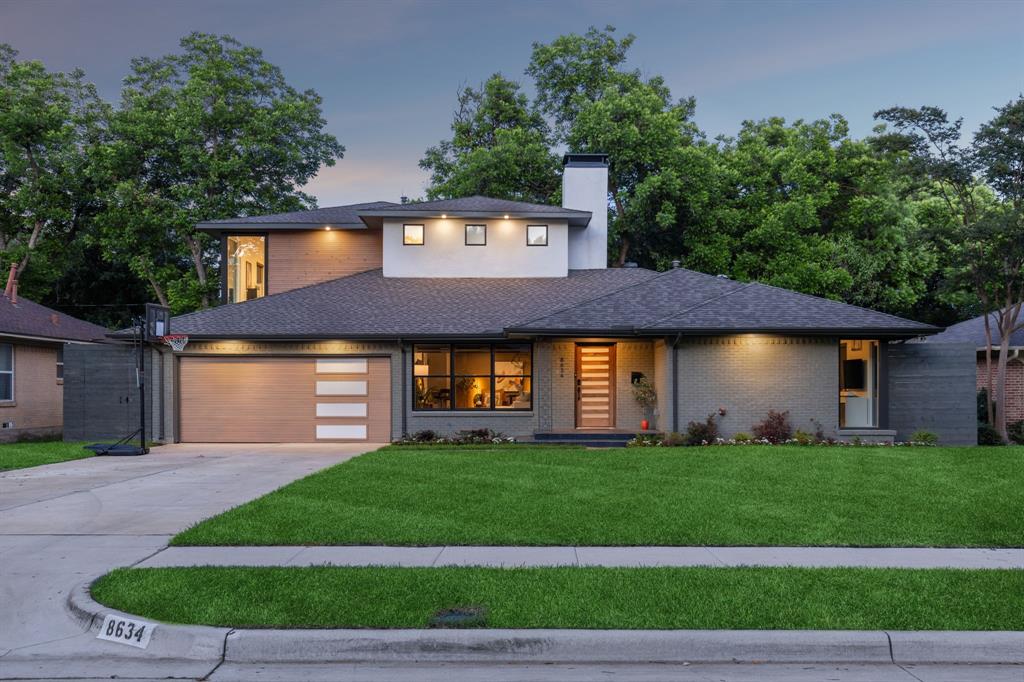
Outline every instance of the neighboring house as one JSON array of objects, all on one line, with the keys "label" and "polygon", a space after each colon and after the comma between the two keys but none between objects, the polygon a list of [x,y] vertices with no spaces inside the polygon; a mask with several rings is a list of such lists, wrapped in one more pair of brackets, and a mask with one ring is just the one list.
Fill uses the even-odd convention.
[{"label": "neighboring house", "polygon": [[[928,343],[945,343],[970,344],[977,352],[976,375],[976,390],[987,389],[989,383],[986,377],[986,365],[985,356],[987,345],[983,315],[950,326],[941,333],[927,339]],[[1006,413],[1009,424],[1024,420],[1024,328],[1011,335],[1006,380]],[[996,366],[1001,339],[993,312],[990,317],[990,327],[992,335],[993,353],[991,364],[992,381],[994,386],[996,374]]]},{"label": "neighboring house", "polygon": [[63,423],[63,384],[64,350],[67,344],[79,344],[104,339],[107,333],[105,328],[66,315],[18,296],[12,272],[5,293],[0,299],[0,443],[26,438],[60,437]]},{"label": "neighboring house", "polygon": [[[198,228],[222,239],[222,306],[173,318],[170,331],[191,337],[183,353],[164,348],[151,362],[161,407],[154,430],[175,441],[388,441],[422,429],[445,433],[486,427],[518,438],[587,432],[637,433],[645,413],[632,397],[631,382],[644,375],[657,387],[658,405],[652,429],[677,431],[718,411],[723,436],[749,430],[771,410],[789,411],[793,427],[842,439],[903,440],[918,428],[935,431],[945,443],[975,443],[973,354],[934,351],[932,346],[902,343],[940,329],[882,313],[756,283],[745,283],[677,268],[664,272],[607,266],[607,159],[602,155],[569,154],[565,159],[562,207],[476,197],[401,204],[381,202],[201,223]],[[930,367],[926,377],[916,373],[922,362]]]}]

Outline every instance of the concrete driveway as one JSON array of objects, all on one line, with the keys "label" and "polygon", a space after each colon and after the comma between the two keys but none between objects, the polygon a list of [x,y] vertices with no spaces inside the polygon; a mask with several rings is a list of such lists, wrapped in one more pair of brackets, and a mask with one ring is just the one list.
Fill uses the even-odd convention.
[{"label": "concrete driveway", "polygon": [[0,668],[7,668],[5,661],[50,651],[83,635],[84,629],[68,617],[64,603],[71,588],[113,568],[137,563],[165,546],[172,535],[199,521],[267,493],[298,478],[376,448],[380,444],[255,444],[162,445],[143,457],[99,457],[0,473]]}]

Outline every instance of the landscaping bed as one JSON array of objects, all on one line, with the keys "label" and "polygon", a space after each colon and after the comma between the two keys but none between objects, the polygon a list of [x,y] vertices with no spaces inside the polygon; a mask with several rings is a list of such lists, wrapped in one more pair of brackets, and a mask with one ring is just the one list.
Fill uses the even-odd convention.
[{"label": "landscaping bed", "polygon": [[93,456],[93,453],[84,449],[84,443],[78,442],[48,441],[27,441],[23,442],[0,444],[0,471],[11,470],[80,459]]},{"label": "landscaping bed", "polygon": [[93,585],[92,597],[110,607],[159,621],[232,627],[337,628],[423,628],[452,611],[476,615],[470,623],[495,628],[679,629],[999,630],[1024,630],[1024,612],[1010,595],[1024,594],[1024,571],[999,570],[808,568],[547,568],[513,569],[484,568],[199,567],[115,570]]},{"label": "landscaping bed", "polygon": [[444,447],[404,445],[369,453],[312,475],[195,526],[172,539],[176,545],[726,545],[1024,547],[1024,527],[1019,520],[1024,503],[1024,447],[839,448],[810,446],[674,447],[589,450],[583,448],[516,445]]}]

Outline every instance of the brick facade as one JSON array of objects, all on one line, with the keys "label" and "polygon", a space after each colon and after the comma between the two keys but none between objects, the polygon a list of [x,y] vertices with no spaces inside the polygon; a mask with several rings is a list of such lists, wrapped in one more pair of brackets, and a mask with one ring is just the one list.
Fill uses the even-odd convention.
[{"label": "brick facade", "polygon": [[34,345],[15,343],[13,347],[14,357],[14,401],[0,403],[0,423],[13,424],[8,428],[0,429],[0,443],[27,437],[52,437],[60,435],[63,421],[63,385],[56,377],[57,345]]},{"label": "brick facade", "polygon": [[[1024,420],[1024,358],[1010,361],[1007,366],[1006,385],[1006,411],[1008,424]],[[986,365],[983,352],[978,357],[976,372],[977,380],[976,384],[977,390],[987,389],[988,383],[986,376]],[[997,372],[996,359],[993,357],[991,370],[992,384],[994,385]]]},{"label": "brick facade", "polygon": [[838,344],[836,339],[798,338],[746,335],[683,340],[678,349],[678,426],[682,432],[690,421],[702,421],[711,413],[723,407],[727,415],[718,419],[720,435],[727,438],[738,432],[750,433],[754,424],[764,419],[769,410],[788,411],[792,427],[814,433],[819,423],[825,436],[835,436],[838,428]]}]

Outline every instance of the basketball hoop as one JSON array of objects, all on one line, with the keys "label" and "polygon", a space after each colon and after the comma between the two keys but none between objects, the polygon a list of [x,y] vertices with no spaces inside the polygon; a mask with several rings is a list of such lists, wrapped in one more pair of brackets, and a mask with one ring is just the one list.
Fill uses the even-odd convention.
[{"label": "basketball hoop", "polygon": [[159,338],[166,344],[171,347],[173,351],[180,352],[184,350],[189,340],[189,336],[182,334],[174,334],[172,335],[165,335]]}]

